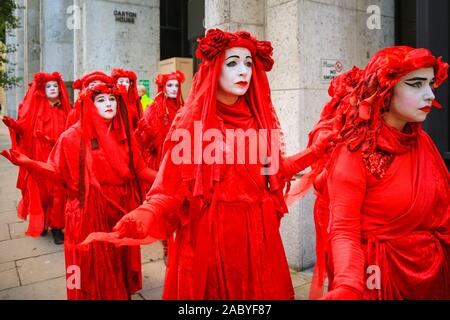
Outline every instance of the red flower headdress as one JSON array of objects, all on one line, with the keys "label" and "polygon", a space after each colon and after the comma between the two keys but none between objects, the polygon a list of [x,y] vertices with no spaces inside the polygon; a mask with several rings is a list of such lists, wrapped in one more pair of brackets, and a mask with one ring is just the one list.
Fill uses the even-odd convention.
[{"label": "red flower headdress", "polygon": [[91,82],[96,81],[100,81],[106,84],[110,84],[114,83],[114,81],[111,77],[100,71],[95,71],[85,75],[85,76],[79,79],[75,80],[72,86],[74,89],[81,90],[85,89]]}]

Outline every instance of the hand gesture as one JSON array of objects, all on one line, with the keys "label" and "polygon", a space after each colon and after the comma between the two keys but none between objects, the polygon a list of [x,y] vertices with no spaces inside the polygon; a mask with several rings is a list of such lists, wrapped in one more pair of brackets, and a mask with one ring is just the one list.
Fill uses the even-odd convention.
[{"label": "hand gesture", "polygon": [[20,166],[27,166],[32,163],[32,160],[24,154],[20,152],[13,149],[8,150],[1,150],[0,154],[9,160],[9,161],[15,165]]},{"label": "hand gesture", "polygon": [[119,232],[119,237],[123,238],[124,237],[138,239],[145,239],[148,235],[149,228],[152,218],[152,214],[147,211],[141,209],[137,209],[123,216],[122,219],[114,226],[113,231]]},{"label": "hand gesture", "polygon": [[17,123],[14,119],[10,117],[5,115],[6,116],[3,116],[2,120],[5,125],[12,130],[13,130],[19,133],[20,129],[20,128]]}]

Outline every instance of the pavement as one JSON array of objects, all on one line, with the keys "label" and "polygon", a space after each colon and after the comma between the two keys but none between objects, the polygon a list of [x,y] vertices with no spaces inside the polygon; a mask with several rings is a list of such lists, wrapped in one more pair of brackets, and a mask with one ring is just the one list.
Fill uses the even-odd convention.
[{"label": "pavement", "polygon": [[[51,233],[44,237],[33,238],[24,235],[28,223],[18,219],[16,212],[16,208],[20,195],[19,190],[15,188],[18,169],[7,161],[4,157],[0,156],[0,300],[66,300],[66,290],[65,267],[63,245],[54,245]],[[158,242],[150,245],[141,247],[142,259],[142,267],[143,289],[132,297],[133,300],[161,300],[165,271],[165,265],[163,259],[162,243]],[[297,300],[307,300],[312,275],[312,271],[297,272],[291,269],[291,277]],[[8,131],[4,125],[0,122],[0,150],[11,148]]]}]

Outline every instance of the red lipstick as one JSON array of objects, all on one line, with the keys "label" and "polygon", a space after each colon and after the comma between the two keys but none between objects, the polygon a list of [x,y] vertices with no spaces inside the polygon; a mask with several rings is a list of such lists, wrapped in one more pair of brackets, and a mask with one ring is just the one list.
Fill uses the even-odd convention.
[{"label": "red lipstick", "polygon": [[429,106],[425,106],[419,109],[422,111],[428,113],[431,111],[431,107]]},{"label": "red lipstick", "polygon": [[248,84],[248,82],[246,81],[238,81],[240,82],[236,82],[236,84],[242,87],[246,87]]}]

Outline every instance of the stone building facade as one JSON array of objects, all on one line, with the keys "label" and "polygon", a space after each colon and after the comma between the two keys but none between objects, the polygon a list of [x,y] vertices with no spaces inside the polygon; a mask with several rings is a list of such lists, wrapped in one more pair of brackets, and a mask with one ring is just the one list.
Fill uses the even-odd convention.
[{"label": "stone building facade", "polygon": [[[204,0],[204,27],[234,31],[244,29],[263,39],[271,41],[274,48],[275,66],[269,74],[273,101],[277,109],[286,139],[288,155],[305,148],[307,141],[307,134],[317,120],[322,107],[328,98],[327,90],[331,77],[338,72],[346,71],[354,65],[363,66],[371,55],[380,49],[394,44],[395,0]],[[16,107],[23,97],[26,85],[37,71],[59,71],[68,83],[93,70],[109,72],[113,66],[135,70],[140,79],[153,79],[158,71],[160,56],[160,0],[17,0],[27,8],[17,13],[23,22],[23,28],[17,29],[13,35],[7,38],[7,43],[18,43],[18,50],[10,56],[10,61],[16,63],[15,74],[23,78],[20,86],[7,91],[7,113],[16,117]],[[282,221],[282,234],[290,266],[296,269],[306,269],[314,264],[315,236],[312,213],[314,196],[311,192],[302,200],[292,206],[289,213]]]}]

